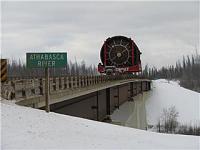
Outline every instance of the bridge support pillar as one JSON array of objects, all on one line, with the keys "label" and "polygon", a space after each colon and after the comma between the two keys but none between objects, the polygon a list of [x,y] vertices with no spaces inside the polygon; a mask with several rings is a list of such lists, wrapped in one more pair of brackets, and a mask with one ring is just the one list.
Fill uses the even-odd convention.
[{"label": "bridge support pillar", "polygon": [[120,99],[119,88],[120,88],[118,84],[117,89],[118,101],[117,105],[118,103],[117,107],[119,110],[120,102],[119,97]]},{"label": "bridge support pillar", "polygon": [[133,87],[133,82],[130,82],[130,100],[132,100],[133,95],[134,97],[133,90],[134,90]]},{"label": "bridge support pillar", "polygon": [[97,109],[96,114],[97,112],[97,116],[96,120],[99,121],[99,92],[97,90],[96,95],[96,103]]},{"label": "bridge support pillar", "polygon": [[137,93],[137,83],[134,82],[133,85],[133,95],[134,97]]},{"label": "bridge support pillar", "polygon": [[148,82],[148,90],[151,90],[151,84],[152,83]]},{"label": "bridge support pillar", "polygon": [[107,115],[110,116],[110,88],[107,88],[106,91],[106,103],[107,109],[106,107],[107,113]]}]

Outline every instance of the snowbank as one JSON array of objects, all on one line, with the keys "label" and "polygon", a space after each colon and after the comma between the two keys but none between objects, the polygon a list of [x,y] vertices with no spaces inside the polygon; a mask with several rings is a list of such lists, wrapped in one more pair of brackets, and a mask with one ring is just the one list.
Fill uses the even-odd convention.
[{"label": "snowbank", "polygon": [[41,110],[34,109],[15,105],[1,103],[1,132],[2,138],[1,149],[12,149],[10,148],[18,149],[63,149],[123,149],[140,149],[138,148],[153,149],[199,149],[199,137],[194,136],[174,135],[169,135],[156,133],[130,128],[98,122],[64,115],[53,113],[47,113]]},{"label": "snowbank", "polygon": [[176,106],[176,109],[179,113],[178,121],[182,123],[193,124],[200,123],[200,93],[199,93],[183,88],[176,82],[170,81],[169,83],[167,80],[161,79],[153,81],[153,85],[152,90],[149,94],[148,98],[147,98],[146,102],[147,120],[148,124],[154,125],[157,123],[160,116],[162,112],[163,108],[168,108],[172,106]]}]

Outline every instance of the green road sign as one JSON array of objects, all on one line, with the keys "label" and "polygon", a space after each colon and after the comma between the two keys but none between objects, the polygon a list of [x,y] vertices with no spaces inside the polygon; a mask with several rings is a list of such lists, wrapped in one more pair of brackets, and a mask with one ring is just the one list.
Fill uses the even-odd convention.
[{"label": "green road sign", "polygon": [[26,63],[28,68],[54,68],[65,67],[67,63],[67,53],[26,53]]}]

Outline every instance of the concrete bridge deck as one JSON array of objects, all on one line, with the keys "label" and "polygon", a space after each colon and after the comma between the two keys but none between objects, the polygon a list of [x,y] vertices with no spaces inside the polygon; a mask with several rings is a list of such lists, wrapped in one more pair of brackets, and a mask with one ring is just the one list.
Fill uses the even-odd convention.
[{"label": "concrete bridge deck", "polygon": [[[51,92],[50,97],[50,105],[56,103],[62,102],[63,101],[68,100],[82,96],[99,91],[109,88],[111,88],[126,84],[133,82],[136,84],[136,83],[140,84],[148,82],[147,83],[151,82],[148,80],[130,79],[127,80],[111,81],[103,83],[80,88],[63,90]],[[45,106],[45,99],[44,95],[39,95],[41,96],[36,96],[27,98],[22,100],[23,99],[18,99],[20,100],[16,103],[18,104],[26,106],[31,106],[35,108],[40,108]],[[143,84],[143,89],[144,91],[147,90]],[[140,89],[137,90],[140,92],[142,92],[138,90]]]},{"label": "concrete bridge deck", "polygon": [[[50,83],[50,110],[59,113],[71,115],[90,119],[97,120],[104,120],[106,116],[109,116],[117,107],[118,109],[120,105],[128,100],[130,100],[139,93],[150,90],[151,81],[143,79],[135,79],[131,76],[119,76],[121,77],[113,76],[91,76],[87,77],[69,77],[51,78]],[[11,81],[7,83],[2,86],[1,94],[8,99],[15,99],[17,104],[30,107],[44,109],[45,104],[45,100],[44,79],[35,79],[29,80],[21,80]]]}]

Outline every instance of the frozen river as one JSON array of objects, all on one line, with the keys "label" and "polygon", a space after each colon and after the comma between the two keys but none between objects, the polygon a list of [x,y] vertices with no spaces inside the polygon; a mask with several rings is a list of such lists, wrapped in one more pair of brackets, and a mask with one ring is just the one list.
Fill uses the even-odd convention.
[{"label": "frozen river", "polygon": [[111,115],[112,123],[115,124],[119,124],[119,125],[131,127],[141,129],[146,130],[147,126],[146,111],[145,106],[145,102],[149,94],[147,93],[149,92],[143,92],[143,93],[138,95],[133,98],[135,100],[133,101],[128,101],[121,105],[119,109],[115,110],[113,114]]},{"label": "frozen river", "polygon": [[176,109],[179,114],[178,118],[178,122],[182,124],[199,124],[200,120],[200,93],[195,92],[184,88],[180,86],[177,82],[164,80],[163,78],[159,80],[153,81],[152,86],[152,90],[148,92],[144,92],[135,97],[133,102],[126,102],[122,105],[121,105],[119,109],[115,110],[111,117],[114,124],[117,124],[130,127],[142,129],[146,129],[148,123],[149,126],[155,126],[158,122],[164,108],[169,108],[174,105]]}]

